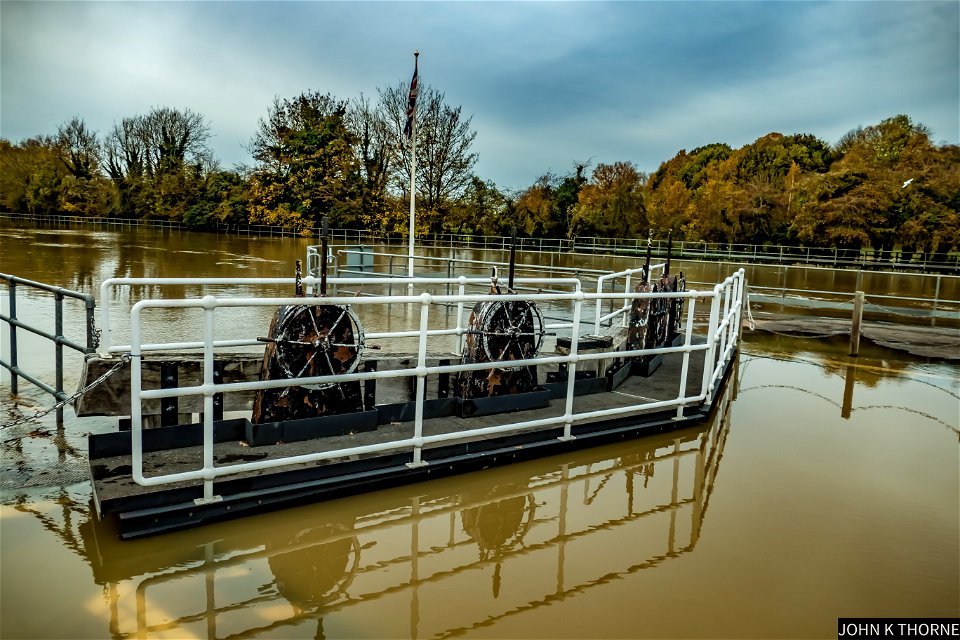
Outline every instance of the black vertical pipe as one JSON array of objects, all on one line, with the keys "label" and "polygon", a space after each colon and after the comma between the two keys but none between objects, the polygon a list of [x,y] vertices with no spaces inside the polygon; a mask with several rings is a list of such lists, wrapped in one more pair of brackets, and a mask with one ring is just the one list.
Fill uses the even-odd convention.
[{"label": "black vertical pipe", "polygon": [[18,377],[16,373],[18,365],[17,350],[17,334],[15,321],[17,320],[16,303],[16,282],[10,279],[9,284],[9,300],[10,318],[9,329],[11,349],[11,395],[17,395],[18,391]]},{"label": "black vertical pipe", "polygon": [[328,250],[328,235],[329,231],[328,226],[328,219],[325,215],[322,220],[322,231],[321,250],[322,254],[321,259],[321,272],[320,295],[325,297],[327,294],[327,272]]},{"label": "black vertical pipe", "polygon": [[304,290],[302,282],[302,265],[301,260],[297,259],[295,263],[295,296],[300,297],[304,296]]},{"label": "black vertical pipe", "polygon": [[667,255],[664,276],[668,276],[670,272],[670,268],[672,248],[672,229],[668,231],[668,236]]},{"label": "black vertical pipe", "polygon": [[[213,399],[213,420],[218,421],[223,420],[224,400],[223,392],[214,394]],[[220,360],[214,361],[213,376],[213,384],[222,384],[223,380],[223,374],[225,363]]]},{"label": "black vertical pipe", "polygon": [[[177,396],[171,397],[161,398],[161,414],[160,418],[161,426],[173,426],[177,425],[179,418],[179,400]],[[160,368],[160,389],[178,388],[178,363],[174,361],[162,361]]]},{"label": "black vertical pipe", "polygon": [[[376,403],[376,378],[364,380],[364,409],[368,411],[375,409]],[[364,372],[371,372],[377,370],[377,360],[369,360],[364,362]]]},{"label": "black vertical pipe", "polygon": [[[63,304],[64,296],[59,290],[55,294],[55,377],[56,381],[55,392],[55,397],[58,403],[66,399],[63,389]],[[61,407],[56,410],[56,421],[58,429],[63,428],[63,408]]]},{"label": "black vertical pipe", "polygon": [[86,343],[87,353],[93,353],[96,349],[98,345],[95,344],[97,340],[95,326],[95,307],[97,302],[91,297],[85,299],[86,314]]},{"label": "black vertical pipe", "polygon": [[514,286],[516,252],[516,226],[512,227],[511,240],[511,245],[509,266],[508,279],[508,288],[512,290]]}]

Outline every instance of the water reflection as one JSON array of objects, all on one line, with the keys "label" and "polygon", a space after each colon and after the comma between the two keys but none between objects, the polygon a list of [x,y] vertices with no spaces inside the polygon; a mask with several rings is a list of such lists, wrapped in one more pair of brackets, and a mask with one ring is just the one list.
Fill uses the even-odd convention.
[{"label": "water reflection", "polygon": [[199,528],[154,538],[123,543],[65,488],[57,501],[61,517],[34,509],[25,498],[12,506],[35,517],[69,549],[89,563],[94,582],[102,587],[109,613],[108,634],[114,638],[159,636],[255,637],[264,636],[324,637],[328,635],[451,637],[544,606],[693,551],[698,543],[729,429],[729,410],[735,384],[730,385],[713,422],[700,427],[580,452],[564,459],[552,458]]}]

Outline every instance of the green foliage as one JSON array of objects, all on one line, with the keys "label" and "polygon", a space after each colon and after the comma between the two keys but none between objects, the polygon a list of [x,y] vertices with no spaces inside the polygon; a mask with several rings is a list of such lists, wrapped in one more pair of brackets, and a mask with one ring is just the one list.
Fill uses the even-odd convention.
[{"label": "green foliage", "polygon": [[[438,232],[506,234],[515,226],[522,235],[561,238],[575,235],[642,236],[649,227],[661,236],[671,229],[677,239],[747,243],[777,242],[855,248],[868,245],[885,252],[898,245],[908,251],[942,254],[960,247],[960,146],[934,144],[927,128],[902,114],[849,131],[832,147],[812,135],[770,133],[737,150],[722,143],[708,144],[664,161],[649,179],[628,162],[598,163],[588,180],[581,163],[566,177],[547,173],[510,196],[471,171],[478,157],[469,150],[476,135],[461,108],[447,105],[441,93],[423,86],[418,104],[417,235]],[[41,216],[59,213],[94,217],[115,216],[180,220],[197,229],[254,222],[282,226],[309,234],[326,215],[334,226],[362,228],[393,236],[406,236],[409,217],[409,142],[402,136],[408,87],[405,82],[380,92],[377,105],[363,98],[348,102],[313,90],[287,100],[275,99],[249,144],[257,165],[247,172],[219,170],[208,148],[209,127],[201,114],[162,106],[122,120],[102,137],[77,116],[61,125],[54,136],[40,136],[15,143],[0,139],[0,209]]]},{"label": "green foliage", "polygon": [[643,190],[645,176],[630,162],[618,162],[613,164],[598,164],[590,181],[580,189],[577,203],[572,210],[570,229],[571,235],[593,235],[624,238],[638,235],[649,226],[646,214]]},{"label": "green foliage", "polygon": [[359,222],[362,193],[361,168],[353,149],[357,139],[346,124],[347,103],[318,92],[308,92],[287,100],[276,99],[266,119],[261,119],[258,131],[251,141],[250,151],[258,162],[252,174],[249,196],[251,221],[279,225],[303,231],[318,225],[324,216],[328,217],[332,226],[353,227]]}]

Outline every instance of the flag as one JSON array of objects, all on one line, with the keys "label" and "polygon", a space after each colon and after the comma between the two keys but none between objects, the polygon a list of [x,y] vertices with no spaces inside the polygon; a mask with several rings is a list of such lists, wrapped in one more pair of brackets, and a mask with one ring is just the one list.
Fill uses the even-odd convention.
[{"label": "flag", "polygon": [[418,92],[418,70],[417,59],[415,56],[415,68],[411,83],[408,97],[407,116],[406,123],[404,129],[404,134],[407,139],[412,138],[416,106],[416,100]]}]

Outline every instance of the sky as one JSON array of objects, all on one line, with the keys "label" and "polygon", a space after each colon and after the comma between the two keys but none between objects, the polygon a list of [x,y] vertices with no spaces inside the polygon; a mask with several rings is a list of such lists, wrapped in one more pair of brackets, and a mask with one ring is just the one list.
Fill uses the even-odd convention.
[{"label": "sky", "polygon": [[960,2],[743,2],[22,2],[0,1],[0,136],[14,142],[55,130],[76,115],[102,136],[125,117],[141,115],[158,105],[202,113],[212,128],[211,147],[224,168],[253,163],[245,147],[275,98],[290,98],[312,89],[342,98],[377,95],[377,88],[410,81],[414,48],[420,51],[420,81],[445,93],[447,103],[472,116],[477,175],[507,190],[524,188],[545,172],[568,175],[576,165],[629,161],[649,173],[678,152],[721,141],[737,148],[770,133],[812,133],[831,145],[851,129],[903,113],[929,128],[936,143],[960,144]]}]

